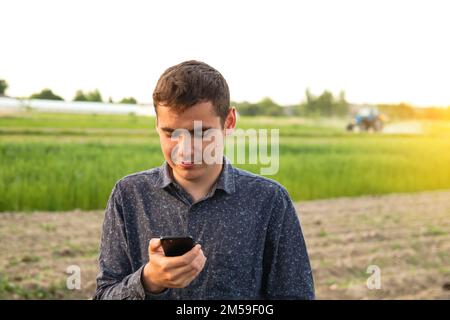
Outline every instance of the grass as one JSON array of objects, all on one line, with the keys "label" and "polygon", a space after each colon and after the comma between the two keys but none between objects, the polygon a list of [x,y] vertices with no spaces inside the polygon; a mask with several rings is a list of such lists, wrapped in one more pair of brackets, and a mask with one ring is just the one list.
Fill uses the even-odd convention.
[{"label": "grass", "polygon": [[447,232],[444,230],[438,227],[433,225],[428,225],[425,234],[427,236],[434,236],[447,235]]},{"label": "grass", "polygon": [[[78,208],[83,210],[104,208],[108,197],[115,182],[125,175],[160,165],[163,160],[153,118],[133,116],[48,114],[28,112],[20,115],[0,117],[0,211],[67,210]],[[444,122],[427,123],[423,126],[428,130],[422,135],[394,135],[350,134],[344,131],[344,121],[323,119],[309,120],[294,118],[257,118],[239,118],[238,127],[243,129],[254,128],[280,129],[280,161],[278,174],[269,177],[282,183],[288,190],[293,200],[303,200],[399,192],[409,192],[450,188],[450,126]],[[241,165],[236,166],[256,173],[260,172],[261,165]]]},{"label": "grass", "polygon": [[65,283],[54,283],[47,287],[43,287],[38,284],[32,284],[25,286],[18,285],[12,281],[5,277],[0,274],[0,299],[47,299],[61,299],[61,292],[64,292]]},{"label": "grass", "polygon": [[4,210],[65,210],[75,208],[85,209],[94,208],[102,208],[105,204],[105,200],[117,179],[133,171],[139,171],[158,164],[161,160],[159,146],[155,145],[135,145],[92,143],[71,143],[27,142],[20,142],[6,143],[0,142],[1,167],[10,169],[1,171],[0,188],[2,194],[0,201],[0,208]]}]

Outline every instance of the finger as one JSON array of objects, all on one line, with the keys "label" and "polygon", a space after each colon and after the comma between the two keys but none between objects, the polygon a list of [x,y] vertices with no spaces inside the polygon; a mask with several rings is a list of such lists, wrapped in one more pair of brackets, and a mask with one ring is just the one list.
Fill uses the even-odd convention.
[{"label": "finger", "polygon": [[201,245],[197,245],[188,252],[181,256],[168,258],[169,260],[167,267],[168,269],[182,267],[188,265],[198,256],[201,251]]},{"label": "finger", "polygon": [[169,283],[170,287],[179,288],[183,288],[189,285],[199,274],[203,269],[207,259],[203,255],[198,258],[199,261],[194,262],[198,264],[197,267],[191,267],[190,271],[183,272],[180,276],[176,277],[173,277]]},{"label": "finger", "polygon": [[198,268],[194,268],[189,272],[187,273],[182,281],[182,284],[185,284],[185,286],[189,285],[200,273],[203,269],[204,263],[203,265],[203,261],[206,261],[206,258],[200,260],[203,260],[200,262],[201,264]]},{"label": "finger", "polygon": [[195,279],[198,274],[198,271],[195,269],[193,269],[187,273],[183,274],[183,276],[176,279],[174,279],[169,282],[169,286],[175,288],[183,288],[187,286]]},{"label": "finger", "polygon": [[152,238],[149,243],[149,251],[153,253],[160,252],[162,251],[161,243],[159,238]]},{"label": "finger", "polygon": [[188,273],[189,275],[192,271],[196,271],[196,273],[199,273],[204,267],[206,259],[203,254],[202,252],[201,254],[196,257],[190,264],[179,268],[176,268],[172,273],[172,280],[176,281],[180,279],[181,278],[185,278]]},{"label": "finger", "polygon": [[201,253],[193,262],[194,268],[200,272],[202,271],[204,267],[206,262],[206,258],[203,253],[202,251]]},{"label": "finger", "polygon": [[201,249],[201,245],[199,244],[197,244],[189,251],[180,257],[182,257],[187,261],[185,262],[190,263],[200,255],[203,255],[203,253]]},{"label": "finger", "polygon": [[206,264],[207,259],[204,255],[201,260],[200,265],[199,272],[201,272],[204,268]]}]

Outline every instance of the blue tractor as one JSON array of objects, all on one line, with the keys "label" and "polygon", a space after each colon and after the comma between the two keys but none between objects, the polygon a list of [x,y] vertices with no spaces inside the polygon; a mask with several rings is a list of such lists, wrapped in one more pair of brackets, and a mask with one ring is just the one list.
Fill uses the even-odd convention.
[{"label": "blue tractor", "polygon": [[352,121],[347,125],[347,130],[352,131],[359,128],[359,131],[368,131],[372,129],[375,132],[380,132],[383,128],[384,124],[386,120],[386,116],[380,113],[377,108],[369,107],[371,108],[364,108],[360,109],[354,117]]}]

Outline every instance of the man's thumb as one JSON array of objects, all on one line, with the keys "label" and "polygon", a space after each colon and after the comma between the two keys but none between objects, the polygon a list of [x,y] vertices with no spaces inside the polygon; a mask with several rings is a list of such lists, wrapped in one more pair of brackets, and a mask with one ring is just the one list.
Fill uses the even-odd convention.
[{"label": "man's thumb", "polygon": [[149,245],[149,249],[151,252],[155,252],[159,250],[157,249],[161,246],[160,239],[158,238],[152,238],[150,241]]}]

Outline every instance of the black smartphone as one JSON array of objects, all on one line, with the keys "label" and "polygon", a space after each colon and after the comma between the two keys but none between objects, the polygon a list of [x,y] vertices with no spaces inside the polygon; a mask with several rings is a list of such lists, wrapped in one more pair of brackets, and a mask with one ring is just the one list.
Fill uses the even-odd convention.
[{"label": "black smartphone", "polygon": [[180,256],[191,250],[195,245],[193,238],[189,236],[182,237],[162,236],[160,239],[165,255],[165,256],[169,257]]}]

